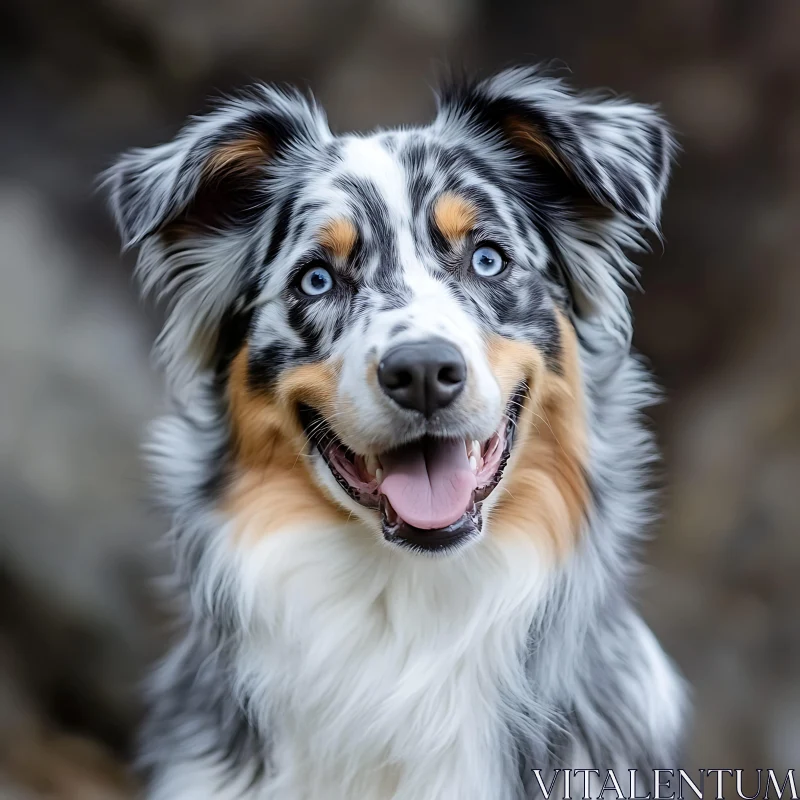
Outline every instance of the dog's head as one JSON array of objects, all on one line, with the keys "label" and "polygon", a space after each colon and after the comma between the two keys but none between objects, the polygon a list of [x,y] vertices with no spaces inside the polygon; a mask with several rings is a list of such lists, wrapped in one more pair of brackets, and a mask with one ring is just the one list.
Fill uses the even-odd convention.
[{"label": "dog's head", "polygon": [[562,546],[579,528],[587,500],[585,387],[576,326],[593,326],[627,350],[630,322],[623,287],[632,270],[621,249],[640,244],[639,230],[656,227],[674,144],[654,110],[624,101],[577,95],[532,70],[511,70],[485,82],[455,86],[440,96],[438,116],[430,126],[357,136],[333,136],[320,109],[295,92],[262,87],[192,122],[169,145],[127,153],[108,173],[113,208],[126,245],[140,246],[139,275],[145,289],[166,298],[170,308],[159,346],[168,374],[179,390],[200,373],[212,374],[224,400],[231,433],[226,503],[257,509],[263,528],[276,528],[349,510],[398,546],[446,552],[482,535],[540,532]]}]

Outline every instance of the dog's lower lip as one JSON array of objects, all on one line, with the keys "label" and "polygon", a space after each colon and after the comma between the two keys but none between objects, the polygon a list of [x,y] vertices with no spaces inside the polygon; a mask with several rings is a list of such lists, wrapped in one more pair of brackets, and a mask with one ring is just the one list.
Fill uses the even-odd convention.
[{"label": "dog's lower lip", "polygon": [[450,550],[477,536],[482,529],[481,502],[473,502],[462,517],[447,527],[433,530],[415,528],[396,517],[387,498],[381,495],[380,502],[381,520],[384,538],[389,541],[413,550],[435,553]]},{"label": "dog's lower lip", "polygon": [[[384,536],[387,541],[419,551],[448,551],[479,534],[482,524],[481,505],[500,482],[511,452],[516,422],[527,391],[527,385],[522,385],[513,393],[506,409],[503,448],[494,473],[489,479],[474,490],[470,504],[460,518],[444,528],[416,528],[398,517],[385,495],[380,492],[379,481],[375,477],[377,470],[363,468],[366,461],[347,448],[335,435],[330,427],[316,410],[306,405],[301,405],[298,410],[299,418],[308,439],[320,453],[339,486],[355,501],[365,507],[379,511]],[[489,439],[483,444],[487,456]],[[369,462],[374,468],[375,462],[371,456]]]}]

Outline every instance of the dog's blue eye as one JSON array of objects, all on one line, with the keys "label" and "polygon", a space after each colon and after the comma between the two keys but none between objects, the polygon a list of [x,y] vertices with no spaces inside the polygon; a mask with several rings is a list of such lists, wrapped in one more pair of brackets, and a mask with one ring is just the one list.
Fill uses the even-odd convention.
[{"label": "dog's blue eye", "polygon": [[476,248],[472,256],[472,267],[475,273],[481,277],[491,277],[499,274],[505,268],[505,260],[499,251],[494,247],[490,245],[482,245]]},{"label": "dog's blue eye", "polygon": [[302,292],[310,296],[318,296],[327,293],[333,286],[333,278],[329,270],[323,266],[317,265],[307,270],[303,275],[299,285]]}]

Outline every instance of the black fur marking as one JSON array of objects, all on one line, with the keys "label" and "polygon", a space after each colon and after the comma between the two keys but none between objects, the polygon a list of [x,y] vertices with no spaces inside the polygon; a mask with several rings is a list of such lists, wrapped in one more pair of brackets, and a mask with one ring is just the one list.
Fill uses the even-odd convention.
[{"label": "black fur marking", "polygon": [[377,267],[370,280],[375,288],[385,293],[394,295],[397,300],[408,292],[408,288],[404,287],[399,276],[399,261],[396,245],[396,234],[389,223],[390,216],[380,192],[372,181],[350,177],[342,177],[336,180],[336,186],[353,195],[357,202],[353,205],[357,222],[365,237],[369,234],[369,239],[365,241],[364,246],[372,256],[377,257]]},{"label": "black fur marking", "polygon": [[389,337],[393,338],[403,333],[409,329],[408,323],[402,322],[394,325],[389,332]]},{"label": "black fur marking", "polygon": [[295,190],[283,199],[277,211],[276,220],[271,233],[269,244],[265,259],[265,263],[268,265],[273,262],[281,248],[287,236],[290,224],[293,217],[294,208],[299,196],[299,190]]},{"label": "black fur marking", "polygon": [[236,302],[225,311],[220,322],[215,351],[212,362],[215,379],[224,381],[226,377],[231,362],[243,345],[249,331],[253,316],[253,309],[251,305],[260,290],[257,284],[252,278],[244,292]]},{"label": "black fur marking", "polygon": [[248,371],[247,375],[248,387],[254,391],[266,391],[272,388],[283,370],[291,363],[293,354],[291,348],[284,344],[274,343],[248,354]]},{"label": "black fur marking", "polygon": [[431,145],[420,140],[415,140],[408,143],[400,151],[398,156],[405,169],[407,187],[413,215],[417,215],[430,197],[434,186],[434,174],[426,164],[432,158]]}]

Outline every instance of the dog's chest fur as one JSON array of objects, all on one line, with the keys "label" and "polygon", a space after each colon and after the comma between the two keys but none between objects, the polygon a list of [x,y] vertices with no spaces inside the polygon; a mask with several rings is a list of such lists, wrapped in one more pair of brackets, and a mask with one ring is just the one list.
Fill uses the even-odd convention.
[{"label": "dog's chest fur", "polygon": [[502,788],[514,773],[506,706],[525,705],[524,657],[527,631],[544,584],[532,545],[484,541],[456,560],[412,560],[362,542],[368,532],[345,526],[338,530],[287,532],[261,543],[247,558],[245,596],[251,594],[255,610],[249,635],[243,639],[235,666],[238,688],[258,711],[258,723],[272,739],[272,764],[264,796],[287,798],[435,798],[459,800],[512,797],[512,785]]}]

